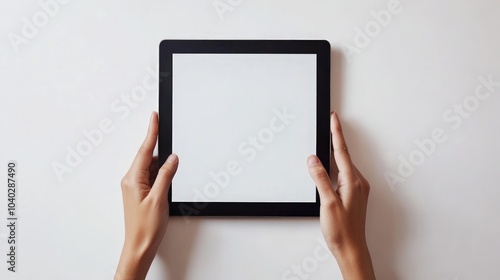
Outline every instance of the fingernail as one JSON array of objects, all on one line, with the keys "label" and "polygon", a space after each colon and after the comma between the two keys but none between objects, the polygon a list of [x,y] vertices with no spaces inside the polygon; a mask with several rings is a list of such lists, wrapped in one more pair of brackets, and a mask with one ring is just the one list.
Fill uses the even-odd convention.
[{"label": "fingernail", "polygon": [[313,155],[311,155],[308,159],[308,164],[309,166],[313,166],[319,163],[319,161],[317,157]]},{"label": "fingernail", "polygon": [[172,154],[167,158],[167,162],[170,163],[176,163],[178,160],[178,156],[176,154]]}]

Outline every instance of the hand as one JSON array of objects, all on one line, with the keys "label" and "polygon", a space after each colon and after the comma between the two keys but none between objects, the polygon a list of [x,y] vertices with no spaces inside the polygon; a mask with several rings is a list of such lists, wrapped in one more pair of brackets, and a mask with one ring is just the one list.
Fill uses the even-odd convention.
[{"label": "hand", "polygon": [[345,279],[375,279],[372,265],[365,237],[365,225],[367,204],[370,186],[366,180],[352,162],[344,139],[340,122],[335,111],[331,116],[331,131],[333,151],[333,156],[338,168],[338,187],[335,191],[333,187],[327,172],[317,157],[313,155],[308,158],[308,165],[310,174],[316,184],[320,198],[320,223],[323,234],[328,247],[337,260]]},{"label": "hand", "polygon": [[178,165],[178,157],[174,154],[170,155],[158,171],[158,159],[153,157],[153,151],[156,145],[158,133],[158,116],[155,111],[151,116],[147,135],[134,160],[129,170],[122,180],[121,184],[124,208],[125,226],[125,241],[117,270],[114,279],[145,279],[147,273],[165,233],[169,217],[168,196],[169,187]]}]

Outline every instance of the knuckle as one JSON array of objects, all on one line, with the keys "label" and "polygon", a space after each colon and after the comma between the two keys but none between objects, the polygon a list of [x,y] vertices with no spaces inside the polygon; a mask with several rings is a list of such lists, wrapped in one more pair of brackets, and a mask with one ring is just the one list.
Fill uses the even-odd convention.
[{"label": "knuckle", "polygon": [[356,177],[352,179],[351,178],[350,189],[356,193],[358,193],[362,192],[363,188],[363,185],[361,179],[357,177]]},{"label": "knuckle", "polygon": [[353,185],[354,189],[355,189],[361,192],[366,192],[367,194],[370,190],[370,186],[367,180],[363,178],[358,177],[354,180]]},{"label": "knuckle", "polygon": [[335,200],[332,198],[323,198],[320,202],[321,206],[325,207],[326,209],[333,210],[336,206]]},{"label": "knuckle", "polygon": [[125,175],[122,179],[121,182],[121,188],[124,189],[129,189],[132,185],[132,180],[131,180],[129,175]]},{"label": "knuckle", "polygon": [[360,189],[360,190],[364,188],[364,183],[362,179],[358,177],[355,181],[354,185],[359,189]]},{"label": "knuckle", "polygon": [[356,176],[355,182],[356,186],[361,187],[363,184],[363,182],[361,178],[357,177]]},{"label": "knuckle", "polygon": [[365,180],[363,185],[366,192],[369,193],[371,188],[371,187],[368,181]]}]

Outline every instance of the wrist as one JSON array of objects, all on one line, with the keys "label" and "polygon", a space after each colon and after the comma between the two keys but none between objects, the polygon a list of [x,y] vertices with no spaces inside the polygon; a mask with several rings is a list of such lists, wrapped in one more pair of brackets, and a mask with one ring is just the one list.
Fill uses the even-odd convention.
[{"label": "wrist", "polygon": [[125,241],[121,254],[119,263],[116,272],[114,280],[128,280],[145,279],[148,270],[154,258],[156,253],[156,249],[149,246],[135,246]]},{"label": "wrist", "polygon": [[335,257],[335,258],[344,259],[349,259],[356,258],[369,253],[368,247],[366,241],[362,241],[360,242],[356,242],[350,243],[346,242],[340,245],[334,246],[329,246],[330,250]]},{"label": "wrist", "polygon": [[359,279],[368,280],[375,279],[371,258],[368,247],[365,243],[355,246],[347,246],[332,252],[341,270],[342,274],[346,280],[355,280]]}]

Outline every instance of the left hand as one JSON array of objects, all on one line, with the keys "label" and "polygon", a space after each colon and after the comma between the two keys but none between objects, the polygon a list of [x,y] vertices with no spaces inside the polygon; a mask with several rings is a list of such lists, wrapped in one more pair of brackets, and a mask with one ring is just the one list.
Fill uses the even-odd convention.
[{"label": "left hand", "polygon": [[116,272],[115,279],[144,279],[166,231],[169,215],[168,194],[172,179],[177,169],[179,160],[175,154],[171,154],[161,168],[158,170],[157,158],[153,158],[153,152],[156,145],[158,133],[158,116],[155,111],[151,116],[147,135],[130,168],[121,181],[121,185],[124,209],[125,227],[125,240],[119,264]]}]

